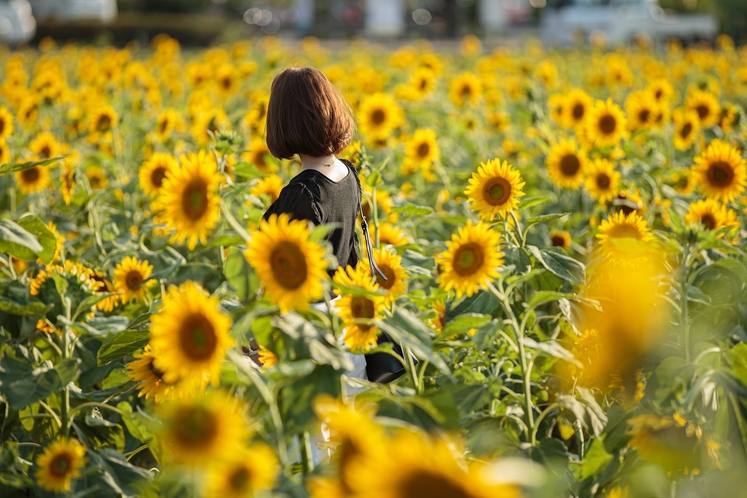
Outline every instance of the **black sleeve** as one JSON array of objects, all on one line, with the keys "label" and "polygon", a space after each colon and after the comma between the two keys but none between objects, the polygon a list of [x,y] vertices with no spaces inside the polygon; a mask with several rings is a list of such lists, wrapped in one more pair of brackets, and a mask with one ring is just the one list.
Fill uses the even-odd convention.
[{"label": "black sleeve", "polygon": [[312,222],[316,225],[322,224],[322,218],[319,209],[306,186],[300,183],[292,183],[283,188],[278,198],[268,209],[263,215],[263,219],[267,219],[273,214],[277,214],[288,213],[292,219],[299,220],[308,220]]}]

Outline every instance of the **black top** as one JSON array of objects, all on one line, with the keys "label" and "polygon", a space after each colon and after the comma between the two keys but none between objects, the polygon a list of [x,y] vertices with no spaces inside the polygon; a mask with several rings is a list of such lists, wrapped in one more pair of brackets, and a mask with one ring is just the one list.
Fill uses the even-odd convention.
[{"label": "black top", "polygon": [[[360,258],[359,243],[355,228],[360,196],[360,189],[356,170],[350,161],[340,159],[349,169],[348,175],[337,183],[317,170],[303,170],[290,181],[282,190],[278,198],[263,215],[264,220],[273,214],[289,213],[292,219],[312,221],[315,225],[335,223],[340,225],[327,234],[326,238],[332,245],[334,254],[339,264],[355,266]],[[331,270],[329,275],[333,275],[335,270]]]}]

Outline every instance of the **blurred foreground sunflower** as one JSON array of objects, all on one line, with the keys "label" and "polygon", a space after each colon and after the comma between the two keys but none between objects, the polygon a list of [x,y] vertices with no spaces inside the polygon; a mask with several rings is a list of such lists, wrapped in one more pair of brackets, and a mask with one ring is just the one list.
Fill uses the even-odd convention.
[{"label": "blurred foreground sunflower", "polygon": [[365,263],[361,260],[356,267],[338,268],[333,280],[336,284],[361,290],[365,293],[352,295],[345,290],[337,290],[338,294],[342,296],[337,305],[340,318],[343,322],[344,332],[344,343],[353,351],[364,351],[376,345],[379,329],[370,322],[380,318],[384,310],[385,302],[384,296],[374,294],[379,288],[370,275],[370,271]]},{"label": "blurred foreground sunflower", "polygon": [[279,470],[279,462],[277,457],[270,447],[262,443],[256,443],[233,455],[225,462],[221,462],[210,465],[206,476],[204,496],[208,498],[251,497],[259,493],[272,489]]},{"label": "blurred foreground sunflower", "polygon": [[[385,305],[389,306],[393,304],[398,296],[403,295],[407,292],[407,281],[408,275],[407,271],[402,265],[402,258],[392,250],[387,248],[373,249],[374,260],[386,277],[386,281],[376,274],[376,280],[379,287],[387,292],[385,299]],[[364,260],[364,267],[368,264],[367,260]]]}]

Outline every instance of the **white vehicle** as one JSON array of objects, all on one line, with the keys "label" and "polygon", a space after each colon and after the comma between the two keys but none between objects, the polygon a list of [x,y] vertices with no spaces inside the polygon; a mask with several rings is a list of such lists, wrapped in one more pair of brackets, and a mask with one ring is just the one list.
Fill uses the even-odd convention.
[{"label": "white vehicle", "polygon": [[600,35],[613,44],[628,42],[641,35],[656,40],[676,38],[686,41],[711,40],[717,35],[718,27],[716,19],[709,14],[671,14],[664,11],[655,0],[555,0],[551,0],[543,10],[540,25],[542,40],[549,45],[569,45],[582,37],[588,40],[590,35]]},{"label": "white vehicle", "polygon": [[27,0],[7,0],[5,1],[0,1],[0,41],[8,44],[14,46],[30,41],[36,35],[36,22],[32,14],[31,6]]},{"label": "white vehicle", "polygon": [[118,11],[116,0],[30,0],[34,16],[40,21],[62,21],[93,20],[106,23],[111,21],[116,18]]}]

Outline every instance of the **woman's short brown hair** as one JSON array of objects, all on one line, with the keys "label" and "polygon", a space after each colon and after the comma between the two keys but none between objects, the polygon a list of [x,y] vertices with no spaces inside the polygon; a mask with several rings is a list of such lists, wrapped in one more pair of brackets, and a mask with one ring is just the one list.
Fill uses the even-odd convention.
[{"label": "woman's short brown hair", "polygon": [[321,157],[339,153],[349,145],[355,132],[355,124],[348,105],[342,96],[320,71],[311,67],[295,67],[284,70],[273,79],[267,112],[266,129],[266,141],[269,149],[273,156],[283,159],[290,159],[296,154],[304,154],[314,157]]}]

